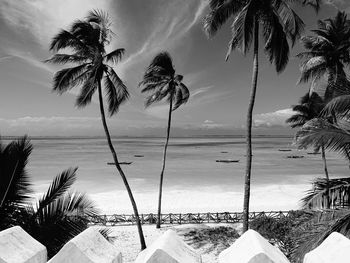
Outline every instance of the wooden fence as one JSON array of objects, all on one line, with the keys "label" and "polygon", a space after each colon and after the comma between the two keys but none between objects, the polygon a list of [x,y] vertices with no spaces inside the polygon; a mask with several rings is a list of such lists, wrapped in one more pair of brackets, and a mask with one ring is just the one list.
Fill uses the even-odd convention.
[{"label": "wooden fence", "polygon": [[[189,213],[183,214],[179,213],[161,214],[161,224],[190,224],[213,223],[238,223],[243,221],[243,212],[220,212],[215,213]],[[136,217],[133,215],[119,215],[115,214],[113,215],[102,215],[83,217],[92,225],[99,225],[108,226],[136,224]],[[288,217],[292,211],[271,211],[267,212],[249,212],[249,220],[253,220],[257,218],[264,217],[279,218]],[[142,224],[155,224],[157,219],[157,214],[140,214],[139,217]]]}]

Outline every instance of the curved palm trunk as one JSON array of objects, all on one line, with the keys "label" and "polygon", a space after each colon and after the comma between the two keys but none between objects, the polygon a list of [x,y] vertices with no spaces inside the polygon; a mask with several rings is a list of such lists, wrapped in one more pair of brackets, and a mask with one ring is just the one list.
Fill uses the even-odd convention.
[{"label": "curved palm trunk", "polygon": [[166,141],[164,147],[162,163],[162,168],[160,176],[159,192],[158,203],[157,223],[156,228],[160,228],[161,222],[161,209],[162,191],[163,183],[164,173],[166,161],[167,148],[168,146],[170,131],[171,124],[172,108],[172,100],[171,98],[169,106],[168,121],[167,130]]},{"label": "curved palm trunk", "polygon": [[101,117],[104,129],[109,147],[112,154],[115,165],[123,181],[129,196],[133,209],[136,220],[141,246],[141,250],[144,250],[146,247],[146,245],[144,237],[140,220],[136,203],[133,196],[132,192],[126,177],[120,165],[119,164],[116,152],[113,146],[108,128],[106,122],[102,95],[101,84],[99,81],[98,86],[98,91]]},{"label": "curved palm trunk", "polygon": [[322,145],[321,149],[322,153],[322,157],[324,165],[324,170],[326,178],[327,183],[327,187],[326,198],[327,198],[326,207],[328,210],[330,207],[330,201],[329,184],[329,177],[327,165],[325,151],[324,145]]},{"label": "curved palm trunk", "polygon": [[244,193],[243,216],[243,232],[247,231],[249,226],[248,227],[249,221],[249,212],[250,190],[251,169],[252,161],[252,117],[254,105],[257,86],[258,72],[258,59],[259,37],[259,25],[257,20],[255,18],[254,33],[254,48],[253,69],[252,82],[250,99],[247,116],[247,130],[246,141],[247,145],[246,158],[247,156],[246,163],[245,184],[244,189]]}]

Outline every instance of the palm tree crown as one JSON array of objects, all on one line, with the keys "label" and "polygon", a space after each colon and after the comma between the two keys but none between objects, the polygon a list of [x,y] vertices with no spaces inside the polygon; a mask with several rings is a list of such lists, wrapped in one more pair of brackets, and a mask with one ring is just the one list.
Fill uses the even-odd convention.
[{"label": "palm tree crown", "polygon": [[[281,72],[287,66],[289,55],[289,49],[288,38],[294,44],[301,34],[304,28],[304,24],[300,17],[296,14],[289,4],[290,1],[276,0],[212,0],[209,2],[210,8],[210,13],[206,16],[204,24],[204,29],[208,36],[214,35],[218,30],[230,17],[234,18],[231,26],[232,30],[232,36],[227,53],[226,60],[234,49],[240,49],[245,55],[249,50],[253,40],[253,31],[255,22],[262,26],[262,31],[265,42],[264,49],[271,63],[275,64],[277,72]],[[318,8],[320,1],[307,1],[293,1],[305,4],[311,4]]]},{"label": "palm tree crown", "polygon": [[[311,81],[316,83],[322,77],[328,78],[325,93],[325,98],[329,99],[335,96],[334,92],[338,90],[342,87],[344,82],[347,83],[346,75],[344,71],[344,66],[350,62],[350,20],[348,20],[345,12],[338,12],[336,16],[333,18],[318,21],[318,29],[312,31],[314,35],[302,37],[302,43],[306,51],[299,53],[297,56],[303,60],[301,66],[301,73],[300,82],[306,82]],[[320,89],[320,85],[313,85],[315,89]]]},{"label": "palm tree crown", "polygon": [[297,112],[285,121],[290,124],[292,128],[301,127],[308,121],[314,118],[318,117],[324,106],[324,103],[322,99],[318,94],[314,92],[310,95],[308,91],[300,100],[298,105],[293,106],[292,111]]},{"label": "palm tree crown", "polygon": [[108,63],[115,64],[120,61],[125,50],[121,48],[108,53],[106,52],[105,47],[110,43],[112,32],[110,28],[111,24],[108,15],[102,11],[94,10],[89,13],[85,20],[78,20],[74,22],[69,30],[61,30],[53,39],[50,45],[50,50],[57,52],[68,48],[73,52],[70,54],[56,54],[46,62],[58,64],[77,64],[77,66],[61,70],[56,73],[54,77],[53,90],[61,94],[75,87],[81,87],[81,91],[77,98],[76,103],[77,107],[83,107],[90,103],[93,95],[97,89],[101,80],[103,80],[108,104],[108,111],[111,116],[118,111],[119,106],[128,99],[129,95],[126,87],[114,70]]},{"label": "palm tree crown", "polygon": [[171,110],[175,110],[183,104],[187,102],[190,94],[188,88],[182,83],[183,77],[182,75],[175,74],[175,70],[170,55],[166,52],[162,52],[157,55],[153,60],[147,69],[142,80],[139,85],[143,87],[142,92],[153,92],[147,99],[145,105],[147,107],[154,103],[165,99],[169,102],[171,101],[173,106]]}]

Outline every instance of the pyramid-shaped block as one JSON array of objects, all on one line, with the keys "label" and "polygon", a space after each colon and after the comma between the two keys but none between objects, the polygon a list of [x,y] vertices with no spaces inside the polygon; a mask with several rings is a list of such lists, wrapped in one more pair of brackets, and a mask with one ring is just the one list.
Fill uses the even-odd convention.
[{"label": "pyramid-shaped block", "polygon": [[67,243],[63,247],[48,263],[112,263],[122,263],[122,257],[121,253],[117,250],[115,246],[108,242],[101,234],[98,229],[94,228],[89,228],[72,239]]},{"label": "pyramid-shaped block", "polygon": [[346,263],[350,262],[350,240],[338,232],[334,232],[326,238],[319,246],[305,255],[303,263]]},{"label": "pyramid-shaped block", "polygon": [[47,259],[47,252],[45,246],[44,246],[32,237],[19,226],[15,226],[8,229],[4,230],[0,232],[0,263],[46,263]]},{"label": "pyramid-shaped block", "polygon": [[264,238],[257,232],[253,230],[248,230],[239,238],[231,246],[220,253],[219,258],[219,263],[289,263],[289,261],[281,251],[276,247],[272,245]]},{"label": "pyramid-shaped block", "polygon": [[201,263],[201,256],[197,254],[195,250],[194,250],[189,246],[172,230],[168,230],[160,237],[150,246],[139,254],[135,262],[136,263]]}]

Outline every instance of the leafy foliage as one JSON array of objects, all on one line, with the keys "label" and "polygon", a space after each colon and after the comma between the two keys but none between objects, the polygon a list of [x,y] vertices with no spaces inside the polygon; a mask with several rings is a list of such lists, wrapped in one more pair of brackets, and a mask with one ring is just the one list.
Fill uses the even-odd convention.
[{"label": "leafy foliage", "polygon": [[[91,200],[84,194],[78,192],[70,193],[69,189],[75,181],[77,168],[71,168],[64,171],[56,176],[50,185],[46,193],[41,196],[35,206],[31,200],[31,184],[28,176],[26,172],[26,165],[30,154],[32,150],[32,145],[26,136],[16,141],[12,141],[5,147],[0,140],[0,169],[1,173],[0,182],[0,188],[2,200],[0,208],[0,230],[16,225],[19,225],[32,236],[47,247],[48,252],[48,256],[52,257],[65,243],[88,227],[88,222],[85,216],[92,216],[98,213]],[[102,230],[104,237],[108,234],[108,230]]]},{"label": "leafy foliage", "polygon": [[172,61],[171,56],[166,52],[161,52],[156,56],[148,67],[144,75],[143,79],[138,86],[143,86],[142,92],[152,93],[146,100],[145,106],[147,107],[151,105],[164,99],[171,103],[173,111],[188,101],[190,93],[187,87],[182,82],[184,76],[175,74],[175,70]]},{"label": "leafy foliage", "polygon": [[113,33],[110,28],[111,24],[108,14],[100,10],[92,10],[84,20],[78,20],[72,24],[68,30],[62,30],[56,35],[53,38],[50,45],[50,51],[57,52],[68,49],[72,54],[65,54],[57,53],[45,62],[57,64],[77,64],[77,66],[63,69],[57,72],[54,77],[53,90],[61,94],[75,87],[80,87],[81,89],[76,101],[77,107],[84,107],[91,102],[93,95],[101,84],[102,80],[105,88],[108,106],[108,111],[110,115],[117,113],[119,106],[125,102],[129,97],[128,91],[125,85],[113,69],[108,63],[115,64],[120,62],[125,51],[122,47],[107,53],[105,49],[110,43]]},{"label": "leafy foliage", "polygon": [[350,20],[348,20],[345,12],[338,12],[336,16],[333,18],[318,21],[318,29],[312,31],[314,35],[302,37],[302,43],[306,51],[299,53],[298,57],[304,60],[301,65],[301,75],[300,82],[305,82],[312,81],[312,91],[320,93],[320,81],[323,77],[327,78],[326,90],[325,91],[324,98],[328,100],[342,93],[342,86],[349,86],[347,78],[343,67],[350,62]]},{"label": "leafy foliage", "polygon": [[199,228],[190,231],[184,234],[185,240],[196,248],[200,248],[206,245],[207,252],[210,252],[216,250],[220,253],[223,250],[229,247],[239,236],[237,230],[231,227],[223,226],[217,227]]},{"label": "leafy foliage", "polygon": [[258,232],[270,242],[274,245],[278,246],[281,251],[290,259],[291,259],[295,244],[295,239],[298,234],[298,226],[309,219],[313,214],[305,211],[291,211],[287,217],[278,219],[264,216],[253,220],[250,224],[250,228]]},{"label": "leafy foliage", "polygon": [[265,45],[264,49],[270,62],[275,64],[276,72],[282,72],[285,68],[288,62],[289,54],[289,46],[288,39],[293,46],[304,30],[304,24],[302,20],[291,7],[290,2],[294,2],[304,5],[310,5],[318,10],[321,0],[300,0],[286,1],[282,0],[278,1],[270,0],[257,1],[249,0],[230,0],[226,1],[214,0],[210,0],[209,3],[210,10],[204,21],[204,30],[209,37],[215,35],[218,30],[232,17],[233,21],[231,26],[232,34],[227,53],[226,60],[229,58],[230,53],[234,50],[239,49],[245,54],[249,51],[253,40],[253,30],[256,25],[255,22],[262,28],[262,34],[264,39]]}]

